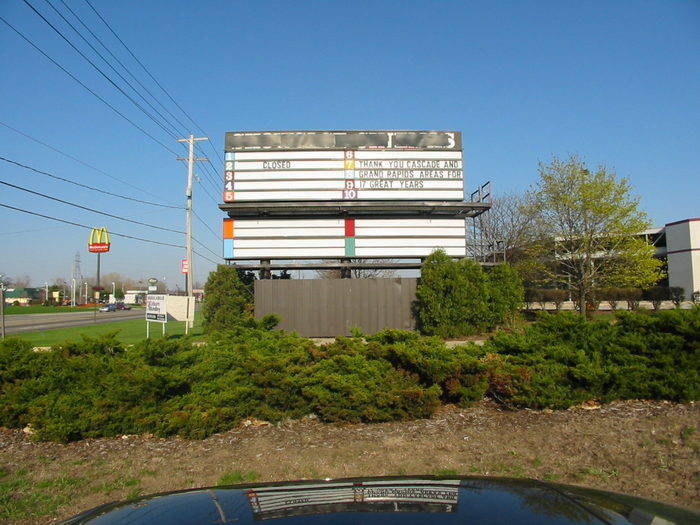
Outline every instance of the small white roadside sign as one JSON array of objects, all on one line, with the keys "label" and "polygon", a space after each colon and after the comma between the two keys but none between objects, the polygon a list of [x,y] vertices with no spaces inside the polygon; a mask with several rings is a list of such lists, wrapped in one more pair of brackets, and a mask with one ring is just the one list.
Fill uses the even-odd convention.
[{"label": "small white roadside sign", "polygon": [[167,296],[164,294],[148,294],[146,297],[146,320],[152,322],[167,323]]}]

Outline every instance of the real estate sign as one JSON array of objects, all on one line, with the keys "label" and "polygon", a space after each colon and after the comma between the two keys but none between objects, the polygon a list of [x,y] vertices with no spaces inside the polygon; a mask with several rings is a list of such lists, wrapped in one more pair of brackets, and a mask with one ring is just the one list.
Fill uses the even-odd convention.
[{"label": "real estate sign", "polygon": [[166,323],[167,321],[167,296],[164,294],[148,294],[146,297],[146,321]]}]

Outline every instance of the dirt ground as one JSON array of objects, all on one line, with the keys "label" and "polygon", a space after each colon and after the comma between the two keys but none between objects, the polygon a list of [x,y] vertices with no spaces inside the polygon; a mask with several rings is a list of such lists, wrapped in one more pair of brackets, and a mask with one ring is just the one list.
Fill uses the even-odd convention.
[{"label": "dirt ground", "polygon": [[700,466],[700,405],[634,401],[575,408],[564,411],[503,410],[487,400],[470,408],[447,407],[430,420],[377,424],[341,425],[321,424],[312,417],[272,425],[247,420],[240,428],[199,441],[141,436],[88,440],[68,444],[36,443],[21,431],[2,429],[0,438],[0,523],[48,523],[102,503],[154,492],[238,482],[284,480],[381,475],[440,474],[471,474],[536,478],[624,492],[700,510]]}]

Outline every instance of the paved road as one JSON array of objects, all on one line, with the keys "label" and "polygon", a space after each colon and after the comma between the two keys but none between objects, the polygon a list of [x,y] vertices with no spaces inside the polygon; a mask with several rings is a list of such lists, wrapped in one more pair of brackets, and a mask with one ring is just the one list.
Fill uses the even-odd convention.
[{"label": "paved road", "polygon": [[[24,332],[89,325],[93,324],[94,313],[91,311],[83,312],[53,313],[5,315],[6,333],[10,334]],[[145,318],[145,309],[136,309],[131,311],[97,312],[96,318],[97,323],[104,323],[141,318]]]}]

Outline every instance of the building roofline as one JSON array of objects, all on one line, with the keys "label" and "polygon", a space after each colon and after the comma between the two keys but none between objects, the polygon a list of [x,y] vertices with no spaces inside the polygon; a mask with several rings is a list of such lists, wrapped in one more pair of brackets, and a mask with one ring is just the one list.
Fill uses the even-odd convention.
[{"label": "building roofline", "polygon": [[680,224],[688,222],[700,221],[700,218],[687,218],[689,219],[685,219],[665,224],[666,227]]}]

